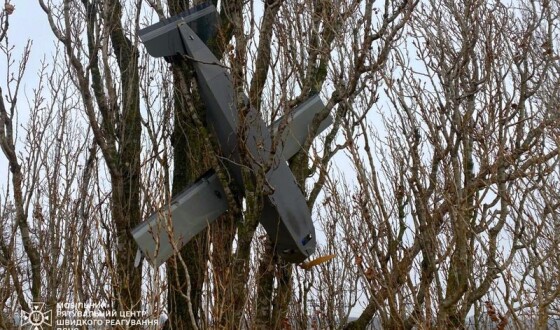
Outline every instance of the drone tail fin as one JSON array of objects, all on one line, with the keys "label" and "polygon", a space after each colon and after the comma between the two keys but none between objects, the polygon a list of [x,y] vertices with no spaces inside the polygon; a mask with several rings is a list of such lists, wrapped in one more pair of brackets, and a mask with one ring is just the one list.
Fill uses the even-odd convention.
[{"label": "drone tail fin", "polygon": [[218,16],[215,6],[210,2],[205,2],[172,17],[164,19],[157,23],[142,29],[138,33],[149,54],[154,57],[166,57],[186,53],[180,33],[177,27],[181,24],[187,24],[198,36],[205,43],[216,36],[218,24]]}]

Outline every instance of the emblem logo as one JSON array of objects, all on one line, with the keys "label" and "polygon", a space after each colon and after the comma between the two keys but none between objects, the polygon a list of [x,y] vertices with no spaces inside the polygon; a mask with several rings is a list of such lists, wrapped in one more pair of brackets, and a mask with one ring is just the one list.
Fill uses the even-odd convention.
[{"label": "emblem logo", "polygon": [[21,316],[22,326],[31,326],[31,329],[36,330],[43,330],[43,325],[47,326],[51,326],[52,318],[52,310],[44,310],[46,304],[42,302],[31,302],[31,312],[21,311]]}]

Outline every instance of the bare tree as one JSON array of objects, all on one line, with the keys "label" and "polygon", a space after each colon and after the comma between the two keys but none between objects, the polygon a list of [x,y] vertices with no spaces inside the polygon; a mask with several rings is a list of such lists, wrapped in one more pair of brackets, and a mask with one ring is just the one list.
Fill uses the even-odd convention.
[{"label": "bare tree", "polygon": [[[14,315],[19,315],[20,309],[30,313],[30,302],[47,302],[52,310],[58,301],[82,301],[90,299],[91,291],[98,283],[89,287],[83,283],[91,282],[90,274],[84,275],[87,271],[96,266],[87,259],[91,246],[88,241],[77,239],[92,234],[88,215],[92,207],[88,199],[94,170],[96,149],[89,147],[89,130],[86,125],[81,126],[77,110],[78,104],[68,72],[63,70],[58,59],[59,53],[55,52],[54,57],[48,60],[44,58],[37,73],[38,78],[31,94],[24,98],[23,83],[31,52],[31,41],[23,50],[23,58],[18,62],[12,58],[15,48],[8,43],[7,38],[2,43],[1,48],[6,59],[6,97],[0,100],[0,106],[2,122],[1,136],[3,152],[11,166],[7,189],[3,191],[1,213],[1,264],[4,284],[2,290],[0,323],[3,328],[15,328]],[[18,118],[27,118],[19,129]],[[91,276],[100,282],[101,278]]]},{"label": "bare tree", "polygon": [[[0,145],[4,154],[8,160],[9,170],[11,178],[11,191],[4,195],[2,215],[2,236],[0,242],[1,255],[4,277],[8,288],[10,281],[14,283],[17,290],[16,295],[18,302],[23,309],[29,311],[29,307],[25,298],[27,294],[23,291],[21,269],[18,263],[20,253],[24,255],[30,266],[27,270],[27,276],[25,280],[28,284],[31,295],[35,300],[40,297],[42,285],[41,276],[41,264],[40,255],[37,249],[37,242],[33,240],[27,216],[32,195],[32,190],[25,190],[25,173],[22,167],[23,161],[19,158],[16,150],[17,136],[17,103],[20,89],[30,53],[31,43],[28,43],[23,52],[22,58],[17,61],[12,57],[12,47],[9,43],[7,36],[9,24],[9,17],[13,12],[13,7],[9,11],[7,4],[1,15],[0,48],[7,64],[6,73],[5,90],[0,86]],[[15,245],[17,232],[21,238],[21,245],[24,251],[17,251]],[[3,293],[3,302],[13,297],[9,291]],[[1,317],[0,322],[4,325],[10,324],[10,320]],[[33,165],[29,161],[27,165]],[[5,236],[5,232],[10,234]]]},{"label": "bare tree", "polygon": [[[356,261],[355,270],[363,280],[360,286],[367,293],[368,301],[360,317],[347,328],[362,328],[373,320],[385,328],[438,327],[464,327],[469,313],[473,310],[477,321],[485,311],[484,301],[506,302],[497,307],[503,311],[498,321],[500,328],[519,315],[518,326],[525,327],[531,320],[521,317],[518,294],[536,285],[529,295],[541,297],[536,320],[539,327],[545,328],[552,313],[543,311],[557,296],[552,283],[544,279],[543,268],[556,264],[543,249],[535,254],[536,245],[551,246],[552,237],[537,229],[555,225],[551,215],[541,216],[544,205],[555,205],[555,192],[543,192],[555,179],[558,157],[557,120],[553,120],[548,106],[557,98],[550,88],[558,78],[552,68],[555,58],[550,37],[554,9],[527,4],[519,8],[509,8],[500,3],[433,1],[422,5],[415,13],[407,30],[408,38],[391,59],[383,78],[385,85],[383,93],[389,102],[377,106],[382,125],[345,126],[346,136],[355,141],[348,146],[349,157],[355,170],[357,185],[353,193],[340,192],[340,179],[327,186],[328,206],[333,214],[346,214],[345,236],[354,251]],[[532,257],[517,259],[528,252]],[[546,287],[547,294],[542,294],[541,285]],[[533,249],[523,242],[532,241]]]}]

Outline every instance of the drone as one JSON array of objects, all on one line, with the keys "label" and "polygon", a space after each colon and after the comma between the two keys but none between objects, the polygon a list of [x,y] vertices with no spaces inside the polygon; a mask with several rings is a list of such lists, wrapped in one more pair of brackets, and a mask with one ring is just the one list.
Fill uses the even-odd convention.
[{"label": "drone", "polygon": [[[299,150],[307,137],[314,117],[326,107],[318,94],[312,95],[290,113],[288,118],[282,118],[267,126],[257,110],[249,106],[244,121],[240,123],[232,80],[226,68],[221,64],[206,43],[217,35],[218,17],[215,6],[210,3],[204,3],[175,16],[140,30],[139,36],[151,56],[169,59],[179,54],[192,63],[201,97],[206,109],[206,120],[209,130],[216,139],[228,173],[243,193],[246,182],[242,174],[242,165],[256,171],[265,162],[272,160],[272,165],[265,175],[266,183],[272,189],[264,198],[262,212],[259,220],[273,243],[275,252],[287,262],[300,263],[313,254],[316,248],[315,230],[307,202],[287,163]],[[216,172],[212,168],[183,191],[172,199],[167,207],[154,213],[131,231],[139,248],[136,260],[138,265],[143,255],[156,269],[182,247],[221,215],[229,210],[225,192]],[[239,128],[243,124],[244,128],[243,146],[251,155],[251,161],[245,163],[241,162]],[[279,151],[272,152],[272,134],[281,134],[282,143],[278,147]],[[318,132],[325,130],[333,121],[330,115],[319,124]]]}]

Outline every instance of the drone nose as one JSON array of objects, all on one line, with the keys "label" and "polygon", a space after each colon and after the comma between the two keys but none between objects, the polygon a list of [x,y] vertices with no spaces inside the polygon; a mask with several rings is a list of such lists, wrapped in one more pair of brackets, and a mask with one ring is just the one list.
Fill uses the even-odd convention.
[{"label": "drone nose", "polygon": [[308,234],[308,235],[304,237],[302,241],[302,245],[304,245],[304,246],[312,240],[313,236],[310,234]]}]

